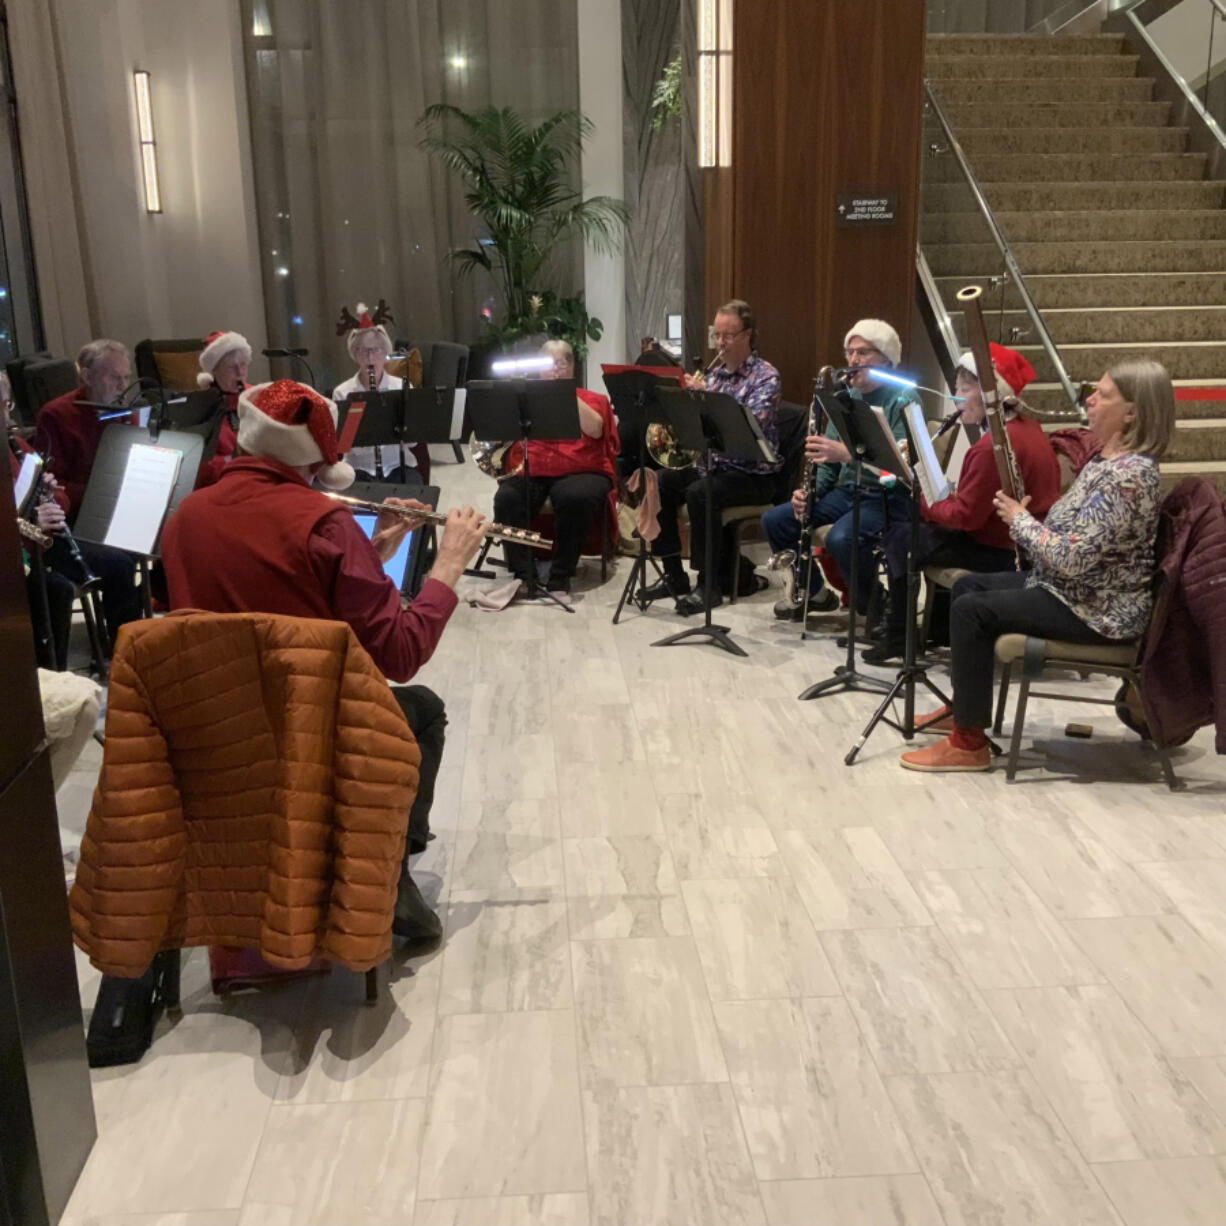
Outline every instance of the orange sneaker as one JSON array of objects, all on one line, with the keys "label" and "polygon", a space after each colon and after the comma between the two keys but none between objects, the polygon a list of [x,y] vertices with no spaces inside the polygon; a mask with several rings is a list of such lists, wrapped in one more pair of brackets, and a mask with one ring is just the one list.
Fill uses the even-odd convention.
[{"label": "orange sneaker", "polygon": [[940,708],[925,715],[917,715],[915,719],[915,728],[916,732],[936,733],[948,735],[954,728],[951,709],[947,704]]},{"label": "orange sneaker", "polygon": [[955,747],[948,736],[940,741],[923,749],[904,753],[900,759],[900,764],[907,769],[924,772],[985,771],[991,768],[991,752],[987,743],[976,750],[966,750]]}]

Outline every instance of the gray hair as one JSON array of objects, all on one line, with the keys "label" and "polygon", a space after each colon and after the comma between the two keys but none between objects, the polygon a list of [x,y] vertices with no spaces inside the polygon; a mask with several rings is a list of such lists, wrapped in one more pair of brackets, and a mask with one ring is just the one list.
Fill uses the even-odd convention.
[{"label": "gray hair", "polygon": [[574,351],[570,343],[563,339],[557,338],[545,341],[541,347],[541,353],[547,354],[555,360],[561,355],[573,365],[574,361]]},{"label": "gray hair", "polygon": [[1108,368],[1107,375],[1117,387],[1123,397],[1134,408],[1134,415],[1121,432],[1121,444],[1129,451],[1147,455],[1154,459],[1160,459],[1169,448],[1175,426],[1175,411],[1174,392],[1170,376],[1165,367],[1153,360],[1139,359],[1119,363]]},{"label": "gray hair", "polygon": [[121,354],[127,357],[128,353],[127,347],[122,343],[116,340],[103,338],[92,340],[82,347],[77,356],[76,363],[82,375],[86,374],[91,368],[108,355],[115,354]]}]

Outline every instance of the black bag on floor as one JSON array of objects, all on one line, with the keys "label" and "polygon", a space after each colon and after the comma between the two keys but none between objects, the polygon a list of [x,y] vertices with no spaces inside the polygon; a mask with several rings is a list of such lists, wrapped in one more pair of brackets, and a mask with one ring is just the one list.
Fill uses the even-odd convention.
[{"label": "black bag on floor", "polygon": [[161,1007],[177,1007],[179,1002],[179,950],[172,950],[159,954],[144,974],[135,979],[104,975],[100,984],[87,1035],[88,1066],[98,1068],[138,1062],[151,1044],[156,1016]]}]

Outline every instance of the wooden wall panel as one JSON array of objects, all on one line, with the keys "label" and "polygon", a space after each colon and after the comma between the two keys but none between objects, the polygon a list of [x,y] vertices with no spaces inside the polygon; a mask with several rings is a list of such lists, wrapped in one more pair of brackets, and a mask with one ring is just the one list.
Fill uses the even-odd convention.
[{"label": "wooden wall panel", "polygon": [[[919,182],[925,15],[924,0],[736,0],[734,46],[734,134],[731,200],[723,190],[708,190],[707,303],[736,295],[748,299],[759,312],[762,354],[781,368],[786,398],[807,401],[813,375],[823,363],[841,361],[841,343],[848,325],[866,314],[890,320],[903,338],[904,360],[911,327]],[[894,224],[854,228],[838,225],[836,209],[839,192],[898,193],[898,214]]]}]

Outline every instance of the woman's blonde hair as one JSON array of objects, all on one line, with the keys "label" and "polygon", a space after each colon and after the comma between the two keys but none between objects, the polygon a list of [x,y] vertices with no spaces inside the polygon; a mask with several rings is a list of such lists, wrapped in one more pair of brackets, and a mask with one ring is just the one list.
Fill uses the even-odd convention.
[{"label": "woman's blonde hair", "polygon": [[1121,444],[1129,451],[1160,459],[1169,448],[1175,426],[1174,392],[1170,376],[1165,367],[1153,360],[1139,359],[1119,363],[1109,368],[1106,373],[1119,390],[1124,399],[1133,407],[1134,415],[1121,432]]}]

